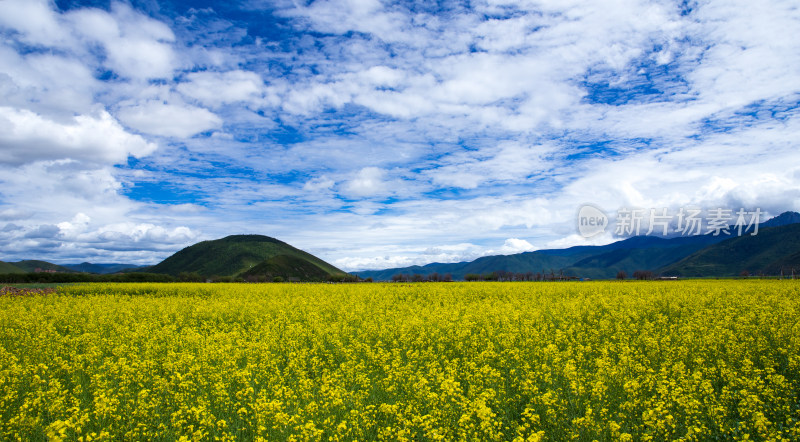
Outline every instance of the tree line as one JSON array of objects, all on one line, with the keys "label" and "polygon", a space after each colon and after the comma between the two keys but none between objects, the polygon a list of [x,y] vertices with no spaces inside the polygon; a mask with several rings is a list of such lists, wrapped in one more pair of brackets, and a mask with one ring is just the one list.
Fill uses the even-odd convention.
[{"label": "tree line", "polygon": [[[467,273],[464,277],[464,281],[560,281],[575,280],[580,278],[575,276],[565,275],[563,271],[556,272],[552,270],[548,273],[544,271],[535,273],[530,271],[526,272],[514,272],[500,270],[482,274],[478,273]],[[435,272],[427,275],[419,274],[405,274],[401,273],[393,275],[391,279],[392,282],[448,282],[453,281],[452,274],[448,273],[443,275]]]},{"label": "tree line", "polygon": [[136,272],[128,273],[106,274],[76,273],[47,273],[43,272],[37,273],[32,272],[30,273],[16,273],[0,274],[0,283],[7,283],[11,284],[20,283],[71,283],[94,282],[176,282],[177,278],[165,274],[143,273]]},{"label": "tree line", "polygon": [[[245,277],[221,276],[206,277],[196,272],[182,272],[177,276],[161,274],[139,272],[106,274],[78,273],[42,273],[32,273],[16,273],[0,274],[0,283],[13,284],[36,283],[72,283],[95,282],[177,282],[248,283],[279,282],[304,282],[297,278],[278,276],[273,277],[249,276]],[[373,278],[362,279],[356,275],[348,274],[333,274],[324,279],[314,282],[346,283],[365,282],[372,282]]]}]

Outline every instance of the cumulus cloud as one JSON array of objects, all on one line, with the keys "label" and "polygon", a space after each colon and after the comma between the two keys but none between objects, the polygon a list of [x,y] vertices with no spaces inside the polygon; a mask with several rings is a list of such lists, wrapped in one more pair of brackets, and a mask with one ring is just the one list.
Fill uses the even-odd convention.
[{"label": "cumulus cloud", "polygon": [[512,254],[532,251],[537,248],[526,240],[517,238],[508,238],[504,243],[500,250],[504,252],[503,254]]},{"label": "cumulus cloud", "polygon": [[226,72],[196,72],[188,74],[185,82],[180,83],[177,88],[182,94],[196,100],[207,106],[217,106],[228,103],[247,102],[258,98],[263,89],[263,82],[257,73],[238,70]]},{"label": "cumulus cloud", "polygon": [[220,128],[223,122],[218,116],[206,109],[183,104],[168,104],[158,101],[148,101],[143,103],[122,107],[118,112],[121,121],[130,127],[148,134],[169,137],[189,138],[200,133]]},{"label": "cumulus cloud", "polygon": [[113,164],[124,162],[128,156],[142,157],[152,153],[157,147],[156,143],[149,142],[139,136],[127,133],[114,118],[104,111],[95,116],[80,115],[65,123],[50,120],[30,111],[0,106],[0,163],[14,165],[45,160],[74,159],[89,163]]},{"label": "cumulus cloud", "polygon": [[386,194],[389,190],[386,180],[386,174],[384,170],[376,167],[365,167],[356,173],[354,177],[348,181],[343,186],[343,190],[347,195],[355,197],[369,197],[382,195]]},{"label": "cumulus cloud", "polygon": [[0,42],[0,92],[3,105],[26,109],[63,119],[78,114],[90,113],[94,107],[93,94],[100,88],[100,84],[92,74],[92,70],[81,61],[60,55],[36,53],[21,55]]},{"label": "cumulus cloud", "polygon": [[325,191],[330,190],[334,186],[335,182],[326,176],[319,176],[321,177],[314,178],[306,182],[303,187],[304,190],[312,192]]},{"label": "cumulus cloud", "polygon": [[70,22],[76,34],[103,47],[107,56],[105,64],[120,76],[136,79],[169,78],[177,66],[176,57],[171,45],[176,39],[171,29],[163,23],[152,19],[135,11],[123,3],[113,3],[111,13],[97,9],[81,9],[67,15],[66,20]]},{"label": "cumulus cloud", "polygon": [[3,5],[3,13],[0,17],[0,24],[19,33],[22,40],[28,43],[52,46],[60,46],[65,44],[70,38],[67,30],[63,28],[57,15],[52,9],[50,3],[46,0],[4,0]]},{"label": "cumulus cloud", "polygon": [[[93,253],[148,259],[190,238],[174,229],[188,227],[194,239],[224,236],[232,229],[270,234],[302,247],[315,246],[324,257],[347,269],[417,264],[588,243],[575,235],[575,208],[587,201],[612,212],[620,207],[759,206],[770,213],[800,208],[800,173],[796,142],[800,118],[800,48],[791,36],[800,19],[793,1],[709,1],[688,5],[640,0],[619,0],[613,7],[597,2],[490,1],[408,5],[374,0],[295,2],[248,2],[215,11],[114,3],[108,8],[64,7],[42,0],[4,0],[0,44],[0,219],[11,223],[3,250],[49,250],[63,257],[94,241]],[[249,17],[274,20],[281,32],[268,37],[251,31],[265,22],[249,22]],[[241,14],[235,7],[258,8],[257,14]],[[613,241],[613,237],[600,235],[592,243]],[[133,249],[138,245],[153,251],[143,255]]]}]

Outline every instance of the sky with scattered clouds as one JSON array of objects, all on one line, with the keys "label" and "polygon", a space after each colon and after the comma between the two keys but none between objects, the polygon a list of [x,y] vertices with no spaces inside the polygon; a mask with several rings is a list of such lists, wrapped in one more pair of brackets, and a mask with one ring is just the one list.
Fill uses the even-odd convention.
[{"label": "sky with scattered clouds", "polygon": [[308,251],[347,271],[468,260],[481,256],[614,241],[613,231],[586,240],[577,233],[576,214],[582,204],[591,203],[613,216],[621,208],[759,208],[767,217],[800,207],[800,7],[796,0],[706,0],[702,1],[576,0],[383,1],[375,0],[258,0],[206,1],[0,0],[0,260],[41,259],[59,263],[94,262],[154,263],[195,242],[243,233],[266,234]]}]

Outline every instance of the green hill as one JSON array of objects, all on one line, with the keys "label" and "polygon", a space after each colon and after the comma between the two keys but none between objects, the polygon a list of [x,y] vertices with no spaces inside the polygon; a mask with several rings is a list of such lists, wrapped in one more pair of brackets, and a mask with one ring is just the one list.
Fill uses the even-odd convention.
[{"label": "green hill", "polygon": [[726,240],[698,251],[675,263],[662,268],[660,272],[666,275],[689,276],[736,276],[746,271],[752,274],[763,274],[778,275],[782,269],[785,274],[790,274],[793,268],[800,272],[800,223],[762,229],[754,236],[747,235]]},{"label": "green hill", "polygon": [[[288,255],[276,255],[258,264],[241,274],[244,278],[252,277],[270,279],[279,276],[287,280],[316,281],[325,279],[332,274],[308,260],[294,256]],[[336,273],[344,273],[342,272],[333,272]]]},{"label": "green hill", "polygon": [[75,271],[66,267],[54,264],[49,262],[38,260],[25,260],[13,263],[14,266],[20,268],[25,272],[32,273],[39,269],[43,271],[53,271],[61,273],[76,273]]},{"label": "green hill", "polygon": [[233,235],[218,240],[204,241],[181,250],[154,266],[147,268],[147,272],[167,274],[178,276],[182,273],[196,273],[204,277],[257,277],[271,279],[279,276],[285,279],[294,278],[305,281],[314,280],[323,280],[333,274],[345,274],[341,270],[308,253],[276,239],[260,235]]},{"label": "green hill", "polygon": [[0,261],[0,274],[21,273],[26,273],[26,271],[15,265],[11,263]]}]

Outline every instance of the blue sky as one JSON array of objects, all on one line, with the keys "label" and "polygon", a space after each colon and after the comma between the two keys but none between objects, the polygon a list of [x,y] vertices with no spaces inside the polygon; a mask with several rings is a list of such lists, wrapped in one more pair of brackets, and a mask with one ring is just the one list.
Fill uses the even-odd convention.
[{"label": "blue sky", "polygon": [[2,0],[0,12],[0,260],[43,259],[58,262],[105,262],[154,263],[195,242],[244,232],[275,236],[349,271],[466,260],[486,255],[614,241],[610,232],[586,240],[577,234],[575,218],[580,205],[588,202],[613,214],[619,207],[760,209],[768,216],[800,208],[800,46],[794,37],[800,27],[800,9],[795,1],[561,1],[387,2],[363,0],[301,2],[256,0],[223,2]]}]

